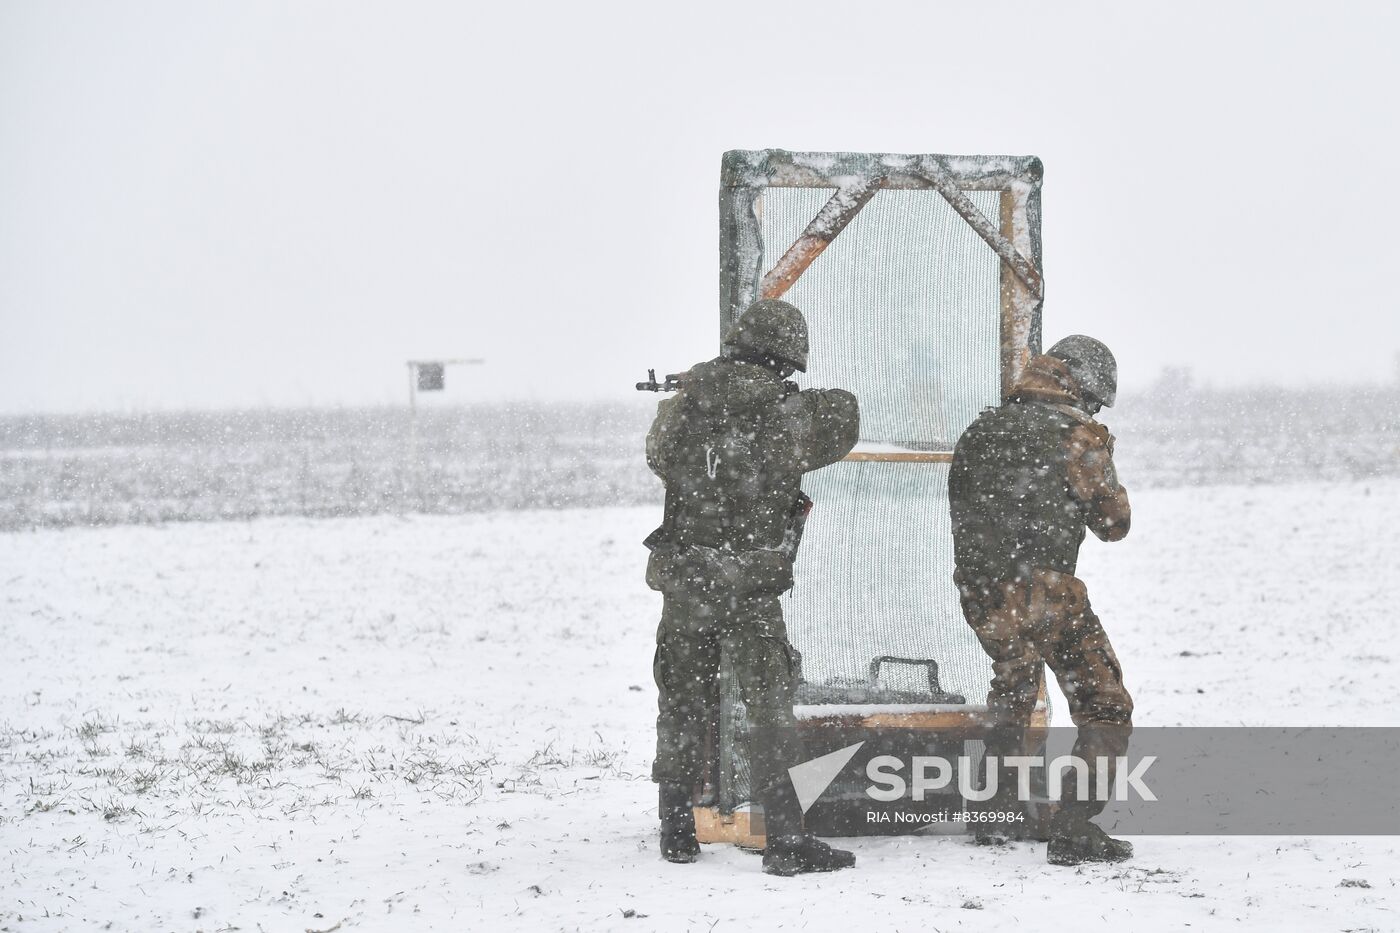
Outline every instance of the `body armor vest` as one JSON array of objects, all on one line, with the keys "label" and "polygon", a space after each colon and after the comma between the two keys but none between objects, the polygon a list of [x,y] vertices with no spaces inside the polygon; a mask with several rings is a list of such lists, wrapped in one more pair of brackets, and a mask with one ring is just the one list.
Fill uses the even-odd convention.
[{"label": "body armor vest", "polygon": [[1014,401],[983,412],[963,434],[955,449],[948,485],[956,566],[969,576],[991,580],[1028,579],[1031,569],[1042,568],[1074,575],[1085,528],[1082,507],[1070,492],[1067,457],[1069,435],[1079,422],[1056,406],[1032,401]]}]

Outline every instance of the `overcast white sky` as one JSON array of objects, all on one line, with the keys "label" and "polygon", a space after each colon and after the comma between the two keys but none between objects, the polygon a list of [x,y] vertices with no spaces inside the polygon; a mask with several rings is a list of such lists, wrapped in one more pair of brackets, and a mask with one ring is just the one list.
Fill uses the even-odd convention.
[{"label": "overcast white sky", "polygon": [[648,365],[672,371],[713,353],[717,342],[717,189],[720,154],[730,148],[1037,154],[1045,161],[1046,338],[1087,331],[1115,347],[1127,386],[1146,385],[1166,364],[1189,364],[1207,382],[1390,381],[1396,377],[1400,330],[1396,291],[1398,4],[882,3],[608,4],[8,2],[0,6],[0,412],[401,402],[406,357],[486,355],[489,365],[453,381],[454,397],[624,397]]}]

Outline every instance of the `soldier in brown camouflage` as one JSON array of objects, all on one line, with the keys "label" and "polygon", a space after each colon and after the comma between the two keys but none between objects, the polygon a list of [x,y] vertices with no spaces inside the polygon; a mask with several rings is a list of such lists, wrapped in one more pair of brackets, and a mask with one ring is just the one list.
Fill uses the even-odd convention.
[{"label": "soldier in brown camouflage", "polygon": [[[1130,530],[1130,505],[1113,465],[1113,437],[1093,416],[1116,395],[1116,364],[1105,345],[1078,335],[1057,343],[1047,354],[1034,357],[1005,405],[985,411],[963,434],[955,449],[949,484],[958,586],[964,615],[993,663],[994,676],[987,702],[997,724],[987,741],[987,755],[1018,754],[1048,664],[1066,692],[1070,715],[1080,732],[1074,753],[1094,767],[1100,755],[1110,761],[1126,752],[1133,706],[1116,656],[1075,569],[1086,527],[1103,541],[1120,541]],[[1054,864],[1120,860],[1131,856],[1131,845],[1109,837],[1089,820],[1104,808],[1098,800],[1072,800],[1064,803],[1051,824],[1048,857]],[[978,841],[997,841],[994,834],[981,834]]]}]

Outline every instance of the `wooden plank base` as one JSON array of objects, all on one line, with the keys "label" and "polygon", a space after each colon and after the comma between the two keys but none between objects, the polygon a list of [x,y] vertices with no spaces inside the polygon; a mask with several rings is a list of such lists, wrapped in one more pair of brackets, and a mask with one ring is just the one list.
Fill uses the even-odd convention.
[{"label": "wooden plank base", "polygon": [[762,849],[767,844],[762,810],[743,806],[730,815],[722,814],[717,807],[698,807],[694,808],[697,840],[702,843],[725,843],[752,849]]}]

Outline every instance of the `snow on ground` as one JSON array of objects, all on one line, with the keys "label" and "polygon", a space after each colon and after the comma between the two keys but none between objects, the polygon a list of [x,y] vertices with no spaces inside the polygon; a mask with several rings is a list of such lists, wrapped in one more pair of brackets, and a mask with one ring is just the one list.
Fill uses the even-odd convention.
[{"label": "snow on ground", "polygon": [[[0,620],[7,642],[0,677],[0,930],[757,929],[827,930],[1244,929],[1391,930],[1400,928],[1400,842],[1393,838],[1138,838],[1134,862],[1072,871],[1046,865],[1042,845],[981,850],[954,836],[857,839],[855,871],[785,880],[762,875],[755,855],[710,845],[696,866],[666,865],[655,856],[650,655],[659,599],[642,585],[642,537],[658,518],[651,507],[590,510],[69,529],[0,535]],[[1121,545],[1087,544],[1082,571],[1123,661],[1142,724],[1396,724],[1400,638],[1397,628],[1400,480],[1365,483],[1157,490],[1137,493],[1134,533]]]}]

